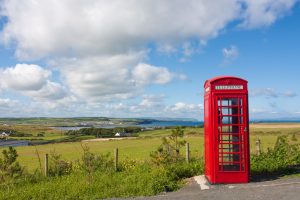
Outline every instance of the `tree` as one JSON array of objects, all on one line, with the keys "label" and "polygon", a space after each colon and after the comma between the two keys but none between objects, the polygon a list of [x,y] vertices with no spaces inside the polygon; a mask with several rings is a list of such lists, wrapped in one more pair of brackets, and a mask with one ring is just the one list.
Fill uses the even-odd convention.
[{"label": "tree", "polygon": [[13,178],[18,177],[22,175],[24,170],[16,160],[17,160],[18,155],[16,149],[10,146],[8,150],[6,150],[6,149],[2,151],[3,156],[3,160],[1,157],[0,160],[0,182],[3,182],[9,178]]},{"label": "tree", "polygon": [[186,141],[184,140],[180,140],[184,135],[184,131],[181,127],[177,127],[174,129],[172,129],[172,134],[168,137],[164,137],[162,140],[162,145],[160,145],[156,151],[151,153],[150,155],[154,163],[159,165],[160,164],[166,164],[171,162],[175,162],[181,159],[180,153],[180,149],[185,145]]}]

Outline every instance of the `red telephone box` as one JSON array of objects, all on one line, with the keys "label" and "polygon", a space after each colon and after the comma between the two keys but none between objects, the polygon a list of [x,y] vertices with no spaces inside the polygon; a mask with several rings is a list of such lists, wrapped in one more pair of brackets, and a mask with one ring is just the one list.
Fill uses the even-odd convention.
[{"label": "red telephone box", "polygon": [[205,175],[210,183],[242,183],[249,182],[250,169],[249,154],[249,134],[248,105],[248,98],[247,81],[236,77],[225,76],[223,77],[217,77],[206,81],[204,86],[205,90],[204,101],[204,138],[205,148],[204,152],[205,162]]}]

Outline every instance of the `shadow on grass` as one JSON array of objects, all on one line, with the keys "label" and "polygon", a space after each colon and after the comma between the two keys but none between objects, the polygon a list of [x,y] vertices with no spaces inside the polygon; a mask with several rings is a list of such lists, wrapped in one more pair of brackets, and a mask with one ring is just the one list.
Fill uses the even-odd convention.
[{"label": "shadow on grass", "polygon": [[257,172],[253,171],[251,172],[251,176],[250,181],[252,182],[256,182],[269,181],[278,179],[283,177],[286,176],[299,174],[300,176],[300,165],[296,165],[298,166],[292,166],[285,168],[283,168],[279,170],[272,172]]}]

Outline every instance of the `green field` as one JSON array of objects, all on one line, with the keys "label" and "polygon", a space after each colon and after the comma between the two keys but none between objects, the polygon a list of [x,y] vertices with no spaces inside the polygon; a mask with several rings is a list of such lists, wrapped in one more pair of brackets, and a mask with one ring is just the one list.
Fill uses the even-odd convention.
[{"label": "green field", "polygon": [[[7,132],[12,131],[10,130],[15,131],[18,133],[24,133],[33,135],[29,137],[8,137],[11,139],[31,140],[51,140],[66,137],[64,134],[64,131],[53,129],[53,128],[41,125],[34,125],[30,124],[32,125],[0,125],[0,130],[4,130]],[[45,136],[41,137],[36,136],[40,133],[41,133]]]},{"label": "green field", "polygon": [[[161,144],[161,137],[169,135],[171,133],[171,129],[163,129],[159,130],[147,131],[140,133],[140,137],[134,139],[114,140],[106,141],[80,142],[60,143],[43,145],[16,147],[19,157],[18,159],[23,166],[26,166],[30,172],[39,167],[39,161],[38,157],[39,155],[43,163],[44,154],[54,151],[62,156],[65,160],[73,161],[80,158],[83,152],[82,145],[88,146],[92,152],[101,153],[113,152],[115,148],[119,149],[120,160],[128,158],[134,160],[145,159],[149,159],[150,152],[155,151],[157,147]],[[250,144],[251,152],[255,153],[255,141],[258,137],[261,141],[261,150],[266,151],[268,147],[273,147],[276,141],[277,135],[289,135],[289,139],[291,139],[294,133],[297,139],[296,143],[300,141],[300,128],[296,127],[288,128],[288,126],[282,128],[278,127],[274,128],[253,125],[250,129]],[[185,128],[185,135],[184,139],[190,144],[191,156],[200,157],[203,155],[203,128]],[[53,131],[53,137],[58,137],[62,134]],[[48,137],[52,138],[50,132]]]}]

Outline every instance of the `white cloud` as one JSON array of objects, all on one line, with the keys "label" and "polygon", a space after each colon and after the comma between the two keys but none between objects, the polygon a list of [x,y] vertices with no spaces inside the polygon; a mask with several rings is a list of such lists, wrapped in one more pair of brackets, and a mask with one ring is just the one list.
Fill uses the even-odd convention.
[{"label": "white cloud", "polygon": [[[112,0],[102,1],[92,0],[87,3],[85,0],[39,1],[15,0],[3,0],[1,6],[1,14],[9,19],[2,32],[2,41],[8,45],[12,43],[16,45],[16,54],[19,58],[28,59],[37,58],[52,55],[67,55],[74,54],[78,55],[105,54],[119,54],[131,49],[139,49],[151,42],[159,44],[179,44],[191,38],[195,38],[204,41],[215,36],[231,22],[237,20],[241,21],[241,26],[248,28],[267,26],[273,23],[277,19],[287,13],[295,4],[298,0],[221,0],[211,1],[207,0],[173,1],[163,0],[158,2],[134,0],[130,1]],[[173,51],[173,47],[167,49]]]},{"label": "white cloud", "polygon": [[50,81],[51,71],[44,69],[38,65],[22,64],[18,64],[13,67],[8,67],[0,70],[0,77],[1,75],[0,84],[0,88],[6,90],[15,91],[23,95],[28,96],[36,100],[47,100],[60,99],[66,96],[66,92],[64,88],[58,83]]},{"label": "white cloud", "polygon": [[250,113],[255,114],[262,114],[268,112],[264,109],[258,108],[251,108],[250,111]]},{"label": "white cloud", "polygon": [[177,52],[177,48],[170,44],[164,43],[166,44],[158,44],[157,49],[158,52],[169,55],[170,54]]},{"label": "white cloud", "polygon": [[23,92],[24,95],[29,96],[37,100],[57,100],[66,97],[67,93],[65,88],[61,85],[57,83],[47,80],[47,83],[39,90],[34,90]]},{"label": "white cloud", "polygon": [[10,110],[10,108],[15,106],[18,102],[15,100],[14,100],[7,98],[0,98],[0,109],[9,108]]},{"label": "white cloud", "polygon": [[231,45],[231,46],[227,48],[223,48],[222,51],[224,58],[224,59],[228,61],[236,59],[239,55],[239,51],[237,47],[233,45]]},{"label": "white cloud", "polygon": [[151,83],[160,84],[165,84],[171,81],[173,76],[172,74],[167,68],[163,67],[159,67],[153,66],[143,63],[139,63],[133,70],[132,74],[133,74],[134,81],[138,84],[146,85]]},{"label": "white cloud", "polygon": [[183,113],[188,113],[192,112],[199,111],[204,108],[202,104],[187,104],[182,102],[178,102],[173,105],[166,108],[168,109],[165,110],[169,111]]},{"label": "white cloud", "polygon": [[42,88],[51,74],[50,70],[46,70],[37,65],[19,64],[18,64],[14,67],[10,67],[2,69],[0,69],[0,74],[1,78],[0,82],[2,88],[9,88],[15,90],[19,90],[23,91],[30,90],[38,90]]},{"label": "white cloud", "polygon": [[138,103],[129,107],[130,112],[137,113],[146,113],[152,115],[159,114],[161,115],[165,107],[165,103],[164,102],[165,96],[163,95],[144,95],[140,103]]},{"label": "white cloud", "polygon": [[247,8],[242,14],[242,16],[244,20],[240,25],[241,27],[249,29],[253,28],[262,27],[268,26],[272,24],[279,18],[283,16],[290,11],[293,6],[299,1],[297,0],[245,0],[244,2]]},{"label": "white cloud", "polygon": [[[110,56],[99,56],[71,59],[60,60],[55,66],[60,67],[62,75],[70,89],[74,94],[88,101],[109,101],[119,99],[126,99],[137,96],[139,94],[143,91],[144,87],[150,84],[165,84],[171,81],[172,79],[177,77],[177,75],[172,73],[165,67],[158,67],[139,62],[144,55],[141,51],[140,53],[133,53]],[[184,75],[178,75],[179,78]]]},{"label": "white cloud", "polygon": [[283,96],[288,97],[296,97],[297,95],[295,92],[291,91],[286,91],[282,93]]},{"label": "white cloud", "polygon": [[191,57],[195,54],[200,52],[200,48],[205,45],[203,41],[200,41],[199,44],[195,44],[190,42],[184,42],[181,48],[182,48],[182,56],[179,60],[179,62],[185,62],[189,61]]},{"label": "white cloud", "polygon": [[[153,66],[147,58],[152,46],[157,47],[156,50],[168,54],[179,53],[181,63],[188,61],[197,51],[197,47],[192,41],[204,46],[208,40],[217,36],[230,22],[236,22],[245,28],[255,28],[271,25],[275,20],[289,12],[296,1],[270,0],[218,0],[214,1],[204,0],[176,1],[162,0],[158,2],[134,0],[128,1],[117,0],[89,1],[88,3],[84,0],[39,1],[15,0],[1,0],[0,16],[8,17],[0,33],[0,42],[13,49],[18,60],[26,60],[51,61],[64,80],[63,84],[52,82],[52,72],[37,65],[20,64],[0,71],[1,76],[0,89],[11,90],[27,96],[39,102],[47,103],[52,108],[71,103],[74,109],[86,109],[91,115],[95,110],[85,107],[81,102],[98,100],[107,101],[115,101],[141,95],[147,85],[154,84],[165,84],[175,79],[184,80],[188,78],[183,74],[175,74],[168,69],[169,66]],[[202,105],[179,103],[167,106],[166,111],[180,115],[189,111],[193,112]],[[236,58],[239,53],[235,46],[223,49],[224,57],[228,59]],[[149,108],[162,104],[149,98],[142,100],[136,109],[140,109],[144,106]],[[130,106],[118,102],[114,107],[129,111]],[[64,112],[71,113],[68,106]]]},{"label": "white cloud", "polygon": [[297,96],[297,94],[295,92],[291,91],[287,91],[283,92],[277,91],[272,88],[262,88],[258,89],[254,89],[250,90],[250,96],[254,97],[263,96],[270,98],[285,97],[287,97],[292,98]]},{"label": "white cloud", "polygon": [[250,95],[254,97],[260,96],[264,96],[268,97],[277,98],[279,96],[277,92],[275,92],[275,90],[271,88],[263,88],[259,89],[254,89],[250,90]]},{"label": "white cloud", "polygon": [[141,55],[139,54],[128,54],[126,55],[102,56],[88,57],[84,58],[66,59],[61,61],[56,65],[60,67],[61,73],[66,83],[69,87],[72,92],[82,98],[84,98],[87,100],[91,100],[100,99],[105,100],[113,98],[124,99],[128,98],[133,95],[132,93],[136,92],[140,92],[141,88],[137,86],[132,78],[131,74],[131,70],[139,60]]},{"label": "white cloud", "polygon": [[159,2],[134,0],[129,2],[117,0],[113,1],[100,1],[94,0],[87,2],[83,0],[43,1],[32,1],[9,0],[3,1],[2,8],[2,13],[10,19],[3,30],[2,39],[5,44],[15,43],[17,48],[16,53],[18,57],[27,59],[43,57],[48,55],[59,54],[69,55],[75,53],[80,55],[103,54],[118,54],[128,50],[139,48],[152,41],[160,43],[179,41],[184,41],[192,37],[204,40],[215,36],[231,21],[239,17],[239,15],[241,5],[235,1],[222,0],[214,1],[200,0],[184,1],[172,1],[164,0]]},{"label": "white cloud", "polygon": [[15,114],[19,112],[20,114],[20,109],[18,110],[16,109],[20,108],[20,103],[16,100],[9,98],[0,98],[0,116],[3,117],[16,117]]}]

